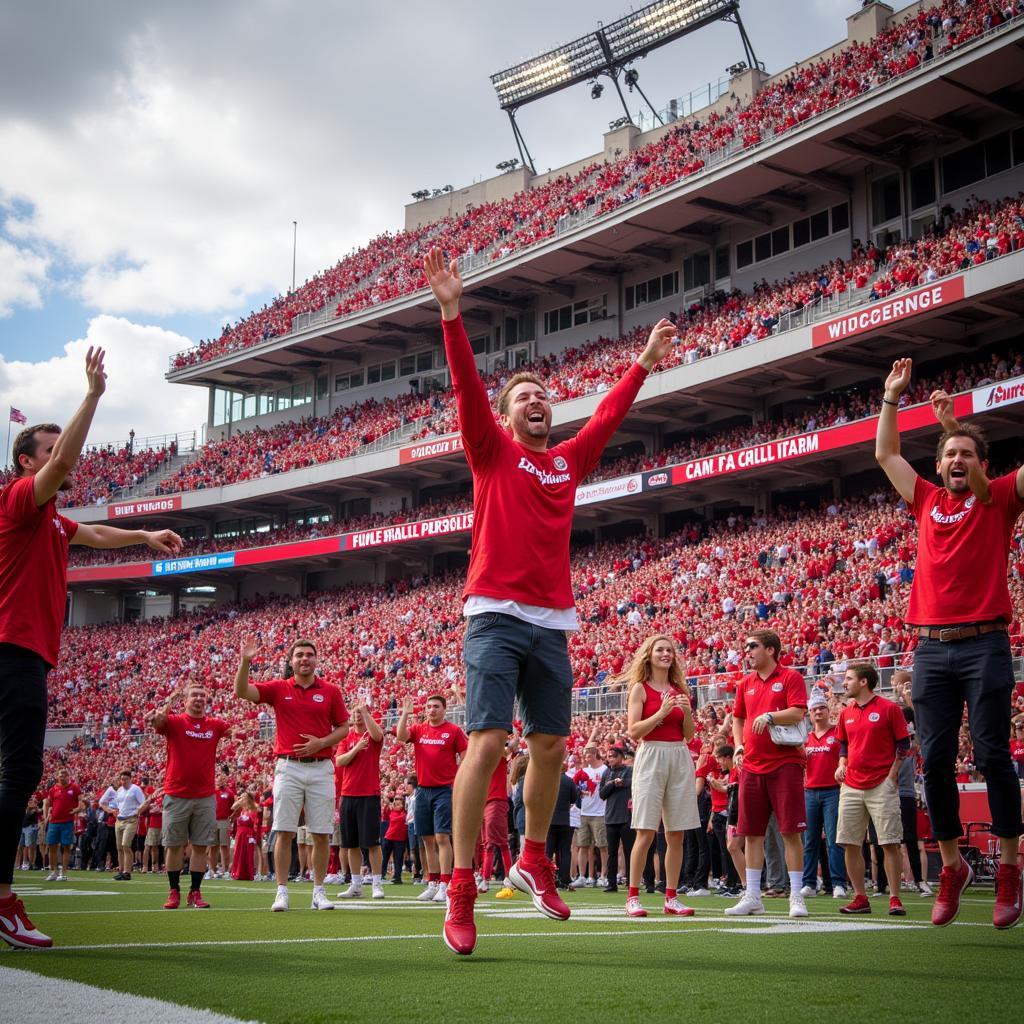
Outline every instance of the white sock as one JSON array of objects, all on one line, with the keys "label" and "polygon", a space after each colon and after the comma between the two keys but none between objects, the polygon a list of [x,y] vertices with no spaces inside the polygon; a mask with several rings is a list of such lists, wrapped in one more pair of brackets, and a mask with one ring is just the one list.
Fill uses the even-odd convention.
[{"label": "white sock", "polygon": [[313,889],[314,894],[320,893],[324,893],[324,887],[322,883],[318,885],[314,885],[314,891]]},{"label": "white sock", "polygon": [[380,873],[372,875],[372,884],[376,886],[382,884],[382,877]]},{"label": "white sock", "polygon": [[802,871],[790,871],[789,874],[791,894],[795,895],[798,894],[802,886]]},{"label": "white sock", "polygon": [[746,868],[746,890],[748,895],[755,899],[761,899],[760,891],[761,883],[762,869],[756,869]]},{"label": "white sock", "polygon": [[287,885],[279,884],[277,888],[278,894],[285,894],[289,891]]}]

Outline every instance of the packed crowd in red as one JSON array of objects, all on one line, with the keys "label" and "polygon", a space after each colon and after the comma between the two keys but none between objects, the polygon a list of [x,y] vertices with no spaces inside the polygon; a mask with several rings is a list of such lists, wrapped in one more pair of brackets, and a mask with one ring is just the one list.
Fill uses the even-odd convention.
[{"label": "packed crowd in red", "polygon": [[[691,436],[652,454],[639,454],[604,460],[585,481],[589,483],[652,469],[850,422],[876,413],[880,397],[878,384],[849,389],[797,414],[783,414],[755,424],[746,423],[718,431],[706,437]],[[417,521],[468,511],[473,507],[469,485],[462,492],[443,498],[429,500],[401,512],[368,514],[334,524],[294,525],[215,539],[185,538],[183,555],[258,547]],[[1024,374],[1024,355],[1013,350],[994,352],[978,360],[954,362],[916,379],[900,401],[905,405],[924,402],[935,388],[954,394]],[[140,549],[95,549],[78,546],[72,548],[70,565],[78,566],[150,560],[148,554]]]},{"label": "packed crowd in red", "polygon": [[[784,662],[826,676],[850,657],[881,656],[880,667],[910,660],[916,639],[901,618],[913,573],[915,527],[906,512],[881,485],[879,493],[862,500],[757,517],[735,514],[708,528],[694,524],[662,540],[639,537],[575,551],[572,570],[582,628],[570,638],[570,653],[579,690],[619,680],[633,651],[650,632],[667,631],[679,642],[690,682],[700,685],[702,698],[728,701],[742,672],[742,640],[747,630],[763,625],[779,630],[785,645]],[[213,690],[214,709],[237,724],[223,755],[245,783],[267,772],[269,743],[260,734],[262,709],[234,700],[231,689],[241,637],[256,633],[263,648],[253,675],[265,679],[281,673],[284,649],[296,635],[315,636],[324,678],[341,686],[347,701],[365,701],[377,715],[386,716],[403,696],[412,695],[419,707],[431,691],[456,692],[461,680],[461,572],[431,579],[410,578],[382,586],[352,586],[303,598],[274,598],[214,608],[168,620],[66,629],[59,665],[49,676],[50,724],[85,723],[90,737],[48,757],[66,760],[77,778],[93,785],[126,763],[156,775],[163,755],[162,741],[145,735],[144,715],[190,678],[202,678]],[[1024,600],[1024,553],[1017,535],[1009,568],[1011,597],[1018,609]],[[1020,623],[1011,626],[1015,654],[1021,653]],[[406,767],[405,752],[393,747],[395,770]]]},{"label": "packed crowd in red", "polygon": [[574,175],[562,175],[542,186],[409,231],[382,235],[299,288],[224,330],[219,338],[205,341],[175,358],[176,369],[198,364],[290,332],[295,317],[334,304],[334,316],[345,316],[427,287],[418,256],[427,242],[452,253],[487,253],[496,260],[554,235],[560,219],[595,206],[601,214],[702,170],[709,155],[736,144],[745,149],[770,140],[815,117],[906,72],[937,55],[961,45],[1022,12],[1020,0],[945,0],[940,4],[916,12],[865,44],[853,44],[828,58],[811,61],[770,82],[746,107],[735,104],[701,119],[696,117],[677,125],[655,141],[611,164],[591,164]]},{"label": "packed crowd in red", "polygon": [[[679,341],[659,367],[661,371],[771,337],[786,316],[851,291],[862,291],[865,299],[882,298],[1024,247],[1024,194],[995,203],[975,199],[961,212],[947,215],[933,233],[915,241],[894,245],[885,253],[856,244],[850,260],[834,260],[821,267],[770,284],[764,280],[749,293],[719,292],[679,313]],[[442,435],[456,429],[453,394],[448,390],[431,396],[406,395],[380,400],[372,398],[325,416],[242,432],[222,441],[208,443],[197,458],[160,483],[159,492],[166,494],[215,487],[340,459],[406,423],[423,421],[416,438]],[[601,337],[553,356],[546,356],[519,368],[537,373],[545,380],[554,403],[608,388],[622,375],[644,342],[650,325],[642,325],[617,340]],[[510,374],[504,369],[484,378],[490,392],[495,396]]]}]

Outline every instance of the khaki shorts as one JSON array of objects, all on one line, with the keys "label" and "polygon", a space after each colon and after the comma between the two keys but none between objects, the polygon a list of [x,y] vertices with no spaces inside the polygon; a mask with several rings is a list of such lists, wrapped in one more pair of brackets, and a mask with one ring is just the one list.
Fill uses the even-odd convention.
[{"label": "khaki shorts", "polygon": [[341,841],[341,835],[340,822],[334,825],[334,828],[329,845],[339,847],[340,849]]},{"label": "khaki shorts", "polygon": [[150,848],[162,846],[162,827],[150,827],[145,838],[145,847]]},{"label": "khaki shorts", "polygon": [[840,845],[862,845],[867,831],[869,819],[874,825],[881,846],[902,844],[903,838],[902,822],[898,786],[887,778],[879,786],[866,790],[856,789],[844,783],[840,791],[837,833],[836,842]]},{"label": "khaki shorts", "polygon": [[280,832],[298,833],[300,812],[305,809],[305,826],[309,833],[330,836],[334,831],[335,797],[335,785],[333,763],[330,757],[307,763],[279,758],[276,763],[273,787],[274,811],[274,830]]},{"label": "khaki shorts", "polygon": [[224,847],[228,847],[230,840],[230,820],[224,820],[218,819],[216,822],[216,828],[217,832],[216,845]]},{"label": "khaki shorts", "polygon": [[115,844],[118,849],[131,849],[135,837],[137,832],[138,824],[137,817],[126,819],[117,819],[115,823]]},{"label": "khaki shorts", "polygon": [[645,741],[641,743],[635,759],[632,780],[632,828],[656,831],[663,820],[666,832],[684,831],[699,828],[700,820],[697,805],[693,759],[688,747],[683,742]]},{"label": "khaki shorts", "polygon": [[297,829],[296,836],[296,841],[298,845],[312,846],[314,842],[312,832],[311,834],[306,826],[301,826]]},{"label": "khaki shorts", "polygon": [[603,816],[594,816],[586,815],[581,817],[580,824],[575,833],[574,840],[577,846],[583,848],[607,846],[606,830]]},{"label": "khaki shorts", "polygon": [[188,839],[195,846],[209,847],[216,844],[217,832],[215,813],[216,806],[215,797],[211,796],[195,799],[170,796],[164,797],[162,830],[163,838],[163,845],[167,847],[182,847]]}]

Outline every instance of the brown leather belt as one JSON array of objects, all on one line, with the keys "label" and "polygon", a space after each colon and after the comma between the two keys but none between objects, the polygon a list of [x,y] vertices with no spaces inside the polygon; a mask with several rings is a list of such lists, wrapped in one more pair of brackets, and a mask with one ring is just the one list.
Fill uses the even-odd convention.
[{"label": "brown leather belt", "polygon": [[312,763],[321,760],[328,760],[315,757],[301,757],[292,755],[280,754],[276,758],[302,763]]},{"label": "brown leather belt", "polygon": [[1008,632],[1008,625],[1004,622],[988,622],[984,623],[947,627],[923,626],[918,628],[918,635],[922,638],[934,639],[943,642],[955,642],[995,632]]}]

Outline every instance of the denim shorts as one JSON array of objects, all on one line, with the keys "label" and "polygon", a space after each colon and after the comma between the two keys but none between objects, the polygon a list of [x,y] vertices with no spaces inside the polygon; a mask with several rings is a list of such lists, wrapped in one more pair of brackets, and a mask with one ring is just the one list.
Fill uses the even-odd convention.
[{"label": "denim shorts", "polygon": [[543,628],[504,613],[486,612],[469,617],[463,647],[463,659],[466,671],[466,732],[488,729],[511,731],[515,702],[518,697],[524,736],[534,732],[562,736],[570,735],[572,675],[567,649],[566,635],[563,631]]},{"label": "denim shorts", "polygon": [[439,834],[450,835],[452,831],[452,786],[419,786],[416,791],[416,797],[414,806],[415,834],[420,837],[431,837]]},{"label": "denim shorts", "polygon": [[52,846],[73,846],[75,842],[72,822],[56,823],[52,822],[47,826],[46,837],[46,844]]}]

